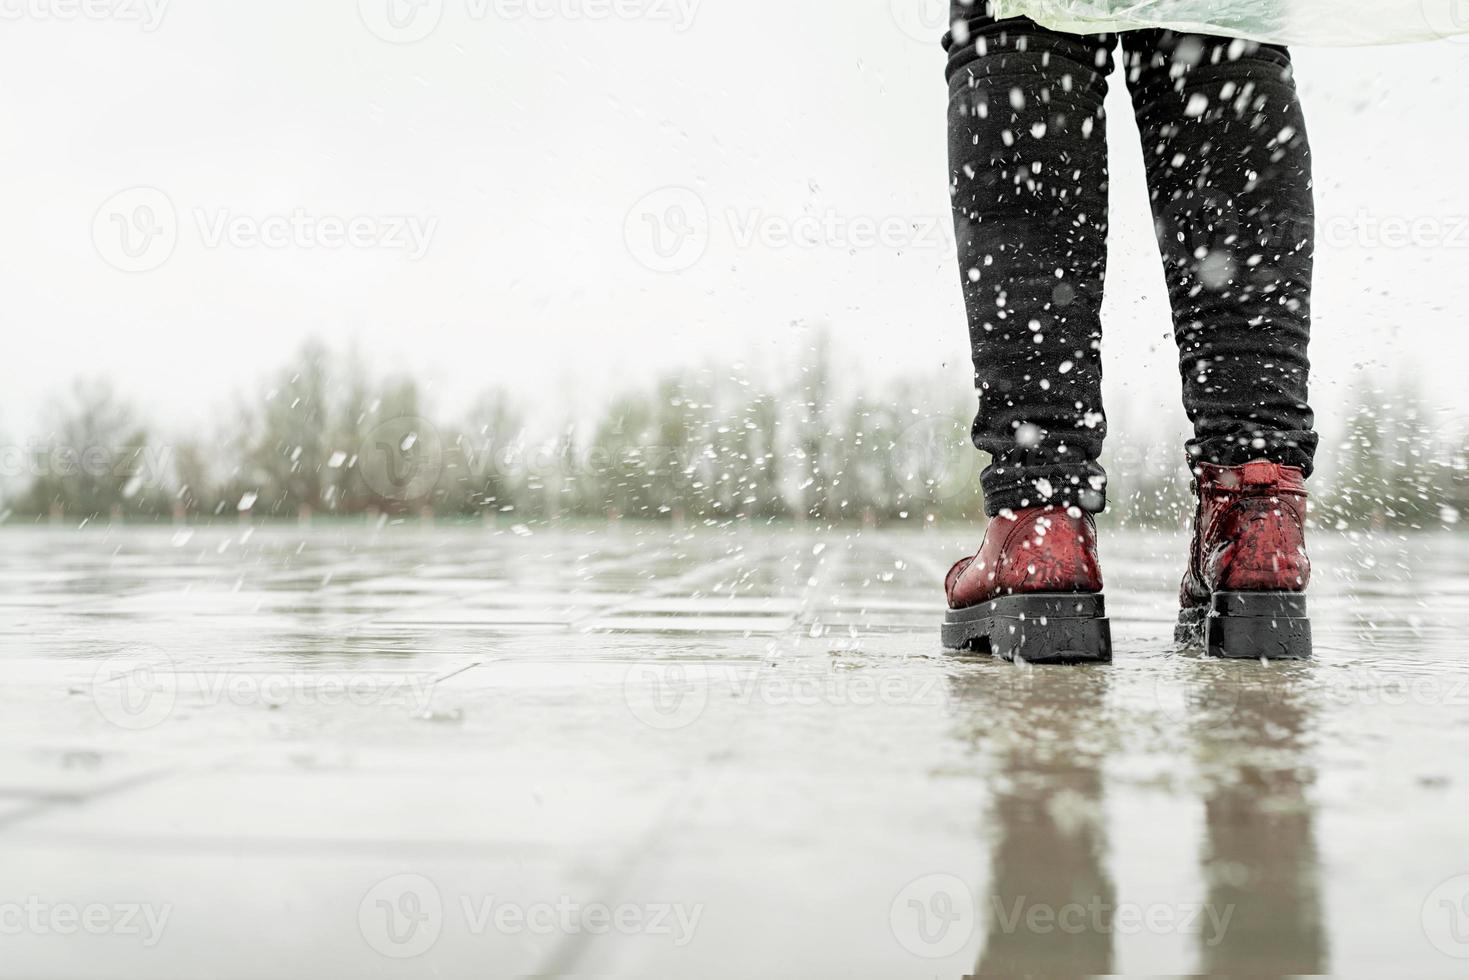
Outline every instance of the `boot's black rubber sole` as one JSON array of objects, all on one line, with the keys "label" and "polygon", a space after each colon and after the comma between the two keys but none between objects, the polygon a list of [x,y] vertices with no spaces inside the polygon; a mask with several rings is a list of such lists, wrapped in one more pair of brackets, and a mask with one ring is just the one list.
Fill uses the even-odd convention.
[{"label": "boot's black rubber sole", "polygon": [[1201,646],[1209,656],[1239,659],[1299,660],[1312,657],[1312,633],[1304,594],[1277,592],[1220,592],[1213,595],[1208,606],[1181,610],[1175,633],[1176,642]]},{"label": "boot's black rubber sole", "polygon": [[945,648],[987,653],[1008,661],[1022,660],[1029,663],[1087,663],[1110,662],[1112,658],[1110,629],[1102,594],[1061,594],[1038,593],[1000,597],[974,607],[947,611],[942,629],[942,638]]}]

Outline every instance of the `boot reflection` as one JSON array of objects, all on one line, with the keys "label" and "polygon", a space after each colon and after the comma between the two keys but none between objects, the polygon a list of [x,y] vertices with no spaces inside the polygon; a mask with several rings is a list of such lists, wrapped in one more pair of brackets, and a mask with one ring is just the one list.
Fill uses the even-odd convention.
[{"label": "boot reflection", "polygon": [[995,767],[989,776],[996,793],[983,825],[991,844],[991,893],[978,906],[986,936],[976,972],[981,975],[1081,975],[1114,973],[1111,916],[1115,903],[1115,886],[1106,871],[1107,843],[1102,813],[1102,764],[1113,728],[1105,704],[1109,681],[1108,671],[1080,668],[1039,668],[1034,670],[979,669],[952,679],[953,704],[964,706],[962,738]]},{"label": "boot reflection", "polygon": [[1222,935],[1200,935],[1199,970],[1207,974],[1268,975],[1325,973],[1329,954],[1323,927],[1314,808],[1310,794],[1316,778],[1311,736],[1313,717],[1308,698],[1312,664],[1278,664],[1268,668],[1238,664],[1204,672],[1209,698],[1216,703],[1233,703],[1227,717],[1195,728],[1196,755],[1205,790],[1206,843],[1201,865],[1208,887],[1207,900],[1217,915],[1230,915]]}]

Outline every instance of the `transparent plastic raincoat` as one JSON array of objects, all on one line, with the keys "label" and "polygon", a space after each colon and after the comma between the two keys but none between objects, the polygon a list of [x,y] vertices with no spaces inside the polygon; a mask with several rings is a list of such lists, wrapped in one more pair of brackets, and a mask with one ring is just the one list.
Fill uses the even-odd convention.
[{"label": "transparent plastic raincoat", "polygon": [[1341,46],[1398,43],[1469,36],[1469,0],[991,0],[996,18],[1026,16],[1049,28],[1070,33],[1097,33],[1135,29],[1162,28],[1297,45]]}]

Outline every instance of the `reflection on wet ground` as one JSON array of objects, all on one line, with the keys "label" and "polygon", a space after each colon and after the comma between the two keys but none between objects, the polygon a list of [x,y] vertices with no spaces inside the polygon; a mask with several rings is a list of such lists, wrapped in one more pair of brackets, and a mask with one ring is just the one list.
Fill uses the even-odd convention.
[{"label": "reflection on wet ground", "polygon": [[6,531],[0,616],[8,681],[0,698],[0,976],[476,976],[527,974],[858,976],[1181,973],[1461,976],[1469,963],[1469,652],[1469,551],[1459,537],[1316,538],[1315,660],[1288,664],[1214,662],[1172,647],[1173,592],[1185,542],[1181,537],[1112,534],[1103,543],[1117,660],[1109,667],[1037,667],[952,658],[937,646],[938,583],[949,561],[974,542],[949,532],[587,530],[389,529]]}]

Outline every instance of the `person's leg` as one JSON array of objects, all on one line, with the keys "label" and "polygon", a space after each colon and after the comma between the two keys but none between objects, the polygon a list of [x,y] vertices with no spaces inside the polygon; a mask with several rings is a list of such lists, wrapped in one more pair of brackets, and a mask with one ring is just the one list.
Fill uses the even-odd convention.
[{"label": "person's leg", "polygon": [[1261,458],[1310,473],[1317,439],[1307,398],[1309,328],[1314,229],[1310,150],[1286,48],[1232,39],[1143,30],[1123,35],[1124,62],[1142,142],[1147,178],[1172,308],[1186,411],[1195,431],[1186,448],[1191,462],[1233,466]]},{"label": "person's leg", "polygon": [[1100,311],[1106,256],[1107,165],[1103,106],[1115,37],[1057,34],[1022,18],[996,22],[980,4],[955,0],[948,37],[949,133],[952,202],[979,404],[972,431],[974,444],[993,458],[981,476],[989,521],[978,553],[955,564],[944,580],[949,607],[942,631],[945,646],[1034,662],[1094,662],[1111,658],[1093,516],[1105,503],[1105,476],[1097,461],[1105,431],[1100,388]]},{"label": "person's leg", "polygon": [[1210,654],[1254,659],[1308,657],[1312,645],[1304,595],[1311,570],[1304,543],[1306,488],[1317,440],[1307,399],[1310,299],[1314,236],[1309,146],[1287,51],[1280,47],[1214,37],[1147,30],[1123,36],[1124,60],[1141,135],[1154,216],[1173,312],[1185,406],[1195,432],[1187,447],[1198,501],[1189,566],[1181,587],[1178,639],[1202,643]]},{"label": "person's leg", "polygon": [[972,432],[974,444],[993,458],[981,476],[988,515],[1048,504],[1100,512],[1105,500],[1105,475],[1097,462],[1106,429],[1101,403],[1100,314],[1106,257],[1107,177],[1104,101],[1116,37],[1061,35],[1021,18],[995,22],[982,2],[952,2],[952,31],[945,37],[950,98],[948,121],[952,203],[979,405]]}]

